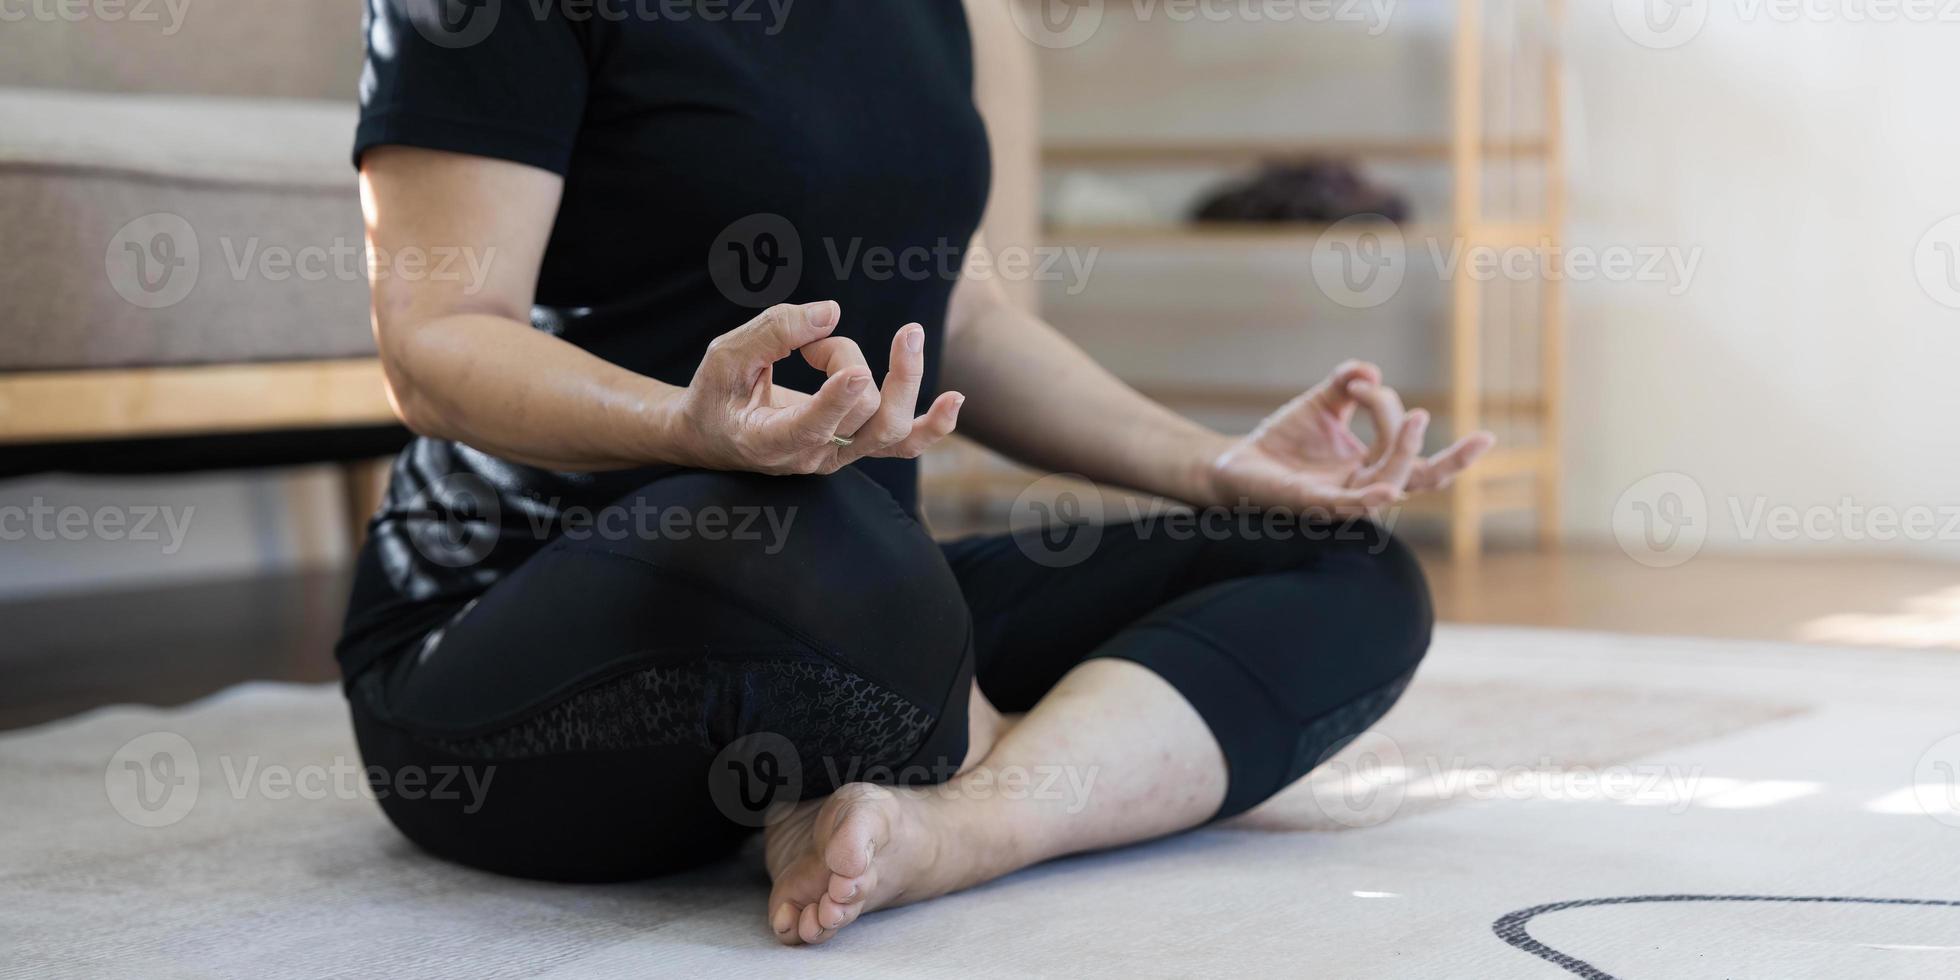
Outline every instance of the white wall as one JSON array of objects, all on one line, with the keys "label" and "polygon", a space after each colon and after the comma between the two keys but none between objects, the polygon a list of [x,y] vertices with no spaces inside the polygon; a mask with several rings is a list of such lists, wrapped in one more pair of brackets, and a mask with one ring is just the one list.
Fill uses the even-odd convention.
[{"label": "white wall", "polygon": [[[1574,539],[1611,543],[1616,502],[1653,497],[1652,473],[1683,472],[1707,501],[1700,513],[1710,548],[1767,551],[1874,550],[1960,557],[1960,535],[1935,527],[1915,541],[1856,540],[1869,515],[1841,510],[1959,506],[1960,310],[1937,304],[1915,277],[1915,246],[1934,223],[1960,211],[1960,121],[1951,109],[1960,81],[1960,24],[1778,23],[1756,0],[1688,0],[1684,12],[1706,15],[1698,35],[1673,49],[1642,46],[1615,19],[1641,0],[1568,4],[1570,244],[1587,249],[1656,248],[1671,261],[1700,262],[1686,281],[1573,281],[1569,286],[1567,520]],[[1045,54],[1048,132],[1057,136],[1276,134],[1443,135],[1450,3],[1402,4],[1379,35],[1343,24],[1135,23],[1124,0],[1087,44]],[[1440,281],[1417,262],[1389,315],[1358,319],[1305,290],[1301,257],[1144,255],[1110,251],[1081,297],[1048,290],[1047,312],[1102,355],[1138,374],[1165,370],[1164,346],[1185,339],[1174,370],[1201,375],[1312,378],[1333,359],[1351,353],[1381,358],[1409,388],[1434,386],[1439,365],[1433,308]],[[1784,535],[1739,523],[1759,509],[1814,513],[1810,531]],[[1391,174],[1416,188],[1420,217],[1446,214],[1447,197],[1414,177]],[[1500,36],[1491,66],[1506,67]]]},{"label": "white wall", "polygon": [[1795,24],[1743,17],[1732,2],[1713,2],[1700,33],[1675,49],[1654,50],[1629,41],[1605,4],[1573,4],[1570,49],[1585,130],[1575,146],[1586,165],[1573,181],[1572,234],[1576,240],[1667,243],[1704,250],[1692,287],[1677,298],[1639,284],[1578,284],[1571,289],[1569,473],[1574,531],[1603,537],[1615,497],[1648,474],[1672,470],[1690,475],[1709,495],[1710,545],[1759,549],[1894,548],[1960,559],[1960,539],[1864,545],[1839,534],[1744,538],[1727,503],[1836,507],[1842,498],[1867,508],[1960,505],[1960,383],[1960,311],[1936,303],[1915,278],[1915,247],[1931,225],[1960,211],[1960,133],[1952,102],[1960,87],[1960,24]]}]

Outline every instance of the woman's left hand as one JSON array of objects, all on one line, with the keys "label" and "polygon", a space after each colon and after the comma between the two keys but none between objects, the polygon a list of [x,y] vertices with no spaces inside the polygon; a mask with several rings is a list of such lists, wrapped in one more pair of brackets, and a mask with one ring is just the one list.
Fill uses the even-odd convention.
[{"label": "woman's left hand", "polygon": [[[1233,443],[1212,461],[1207,474],[1214,503],[1294,508],[1334,517],[1367,516],[1406,499],[1408,494],[1444,488],[1496,442],[1491,432],[1472,433],[1431,458],[1419,455],[1430,419],[1423,409],[1405,412],[1398,393],[1383,384],[1378,366],[1353,360],[1339,366],[1329,377],[1267,418],[1255,431]],[[1366,408],[1373,422],[1375,445],[1364,444],[1349,427],[1357,408]]]}]

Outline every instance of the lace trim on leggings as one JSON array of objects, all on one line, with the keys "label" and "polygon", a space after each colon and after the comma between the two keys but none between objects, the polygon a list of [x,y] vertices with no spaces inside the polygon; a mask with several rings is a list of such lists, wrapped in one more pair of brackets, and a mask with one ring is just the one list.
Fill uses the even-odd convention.
[{"label": "lace trim on leggings", "polygon": [[686,744],[711,754],[744,735],[767,731],[783,736],[807,758],[848,759],[867,765],[897,765],[911,758],[925,740],[935,719],[929,712],[857,674],[830,663],[792,660],[729,660],[647,668],[612,678],[577,692],[506,729],[468,738],[424,738],[430,746],[462,757],[508,759]]},{"label": "lace trim on leggings", "polygon": [[1293,770],[1287,779],[1288,784],[1319,767],[1380,720],[1396,703],[1411,681],[1415,671],[1411,670],[1387,684],[1360,696],[1309,722],[1304,726],[1297,743]]}]

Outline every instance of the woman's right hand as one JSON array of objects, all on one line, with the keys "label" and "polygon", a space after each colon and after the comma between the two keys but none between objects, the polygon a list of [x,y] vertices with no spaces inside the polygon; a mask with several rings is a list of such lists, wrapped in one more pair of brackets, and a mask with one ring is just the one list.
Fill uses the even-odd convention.
[{"label": "woman's right hand", "polygon": [[[853,340],[831,336],[842,316],[838,303],[828,301],[797,306],[779,305],[710,343],[690,385],[681,396],[673,440],[684,462],[702,468],[778,474],[830,474],[858,459],[869,457],[915,458],[954,431],[963,395],[943,392],[924,415],[913,417],[924,374],[923,327],[909,323],[894,336],[887,375],[881,388],[874,389],[867,361]],[[772,364],[796,352],[828,377],[814,396],[774,385]]]},{"label": "woman's right hand", "polygon": [[[451,275],[382,275],[373,281],[374,327],[391,399],[403,421],[420,436],[459,442],[503,459],[554,471],[599,472],[664,464],[779,474],[829,473],[864,456],[914,457],[953,430],[962,396],[942,394],[923,417],[911,417],[924,374],[923,329],[908,324],[893,341],[890,375],[879,390],[856,343],[833,335],[841,312],[835,303],[777,307],[712,342],[690,385],[683,389],[608,362],[530,323],[542,260],[562,196],[562,177],[518,163],[409,147],[384,146],[369,151],[362,161],[362,189],[371,255],[428,255],[431,248],[457,248],[482,259],[482,281]],[[815,396],[779,387],[771,381],[773,362],[796,353],[829,377]]]}]

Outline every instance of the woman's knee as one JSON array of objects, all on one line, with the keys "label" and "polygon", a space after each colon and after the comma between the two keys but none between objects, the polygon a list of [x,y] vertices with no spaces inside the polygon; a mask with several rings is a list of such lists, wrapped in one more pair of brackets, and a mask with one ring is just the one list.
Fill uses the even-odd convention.
[{"label": "woman's knee", "polygon": [[957,584],[933,540],[880,485],[849,468],[829,476],[774,476],[722,471],[683,471],[652,482],[608,506],[613,527],[631,527],[627,534],[595,535],[591,540],[603,550],[651,562],[668,573],[704,582],[765,603],[794,621],[834,619],[833,612],[918,611],[944,615],[961,606]]},{"label": "woman's knee", "polygon": [[1345,550],[1337,559],[1346,574],[1352,577],[1357,606],[1380,624],[1382,637],[1376,651],[1398,675],[1412,671],[1427,653],[1433,634],[1434,608],[1425,573],[1418,558],[1406,544],[1383,527],[1370,523],[1356,537],[1355,546]]},{"label": "woman's knee", "polygon": [[851,468],[828,476],[784,477],[705,471],[681,473],[647,485],[625,503],[663,514],[661,526],[690,533],[657,535],[616,549],[714,598],[702,601],[760,622],[790,645],[825,659],[931,713],[959,712],[966,692],[953,690],[970,666],[970,620],[964,596],[936,543],[881,486]]},{"label": "woman's knee", "polygon": [[1375,534],[1366,538],[1367,550],[1376,561],[1376,566],[1387,600],[1404,604],[1411,619],[1421,622],[1425,636],[1433,624],[1433,608],[1426,574],[1417,555],[1405,542],[1388,531],[1377,526]]}]

